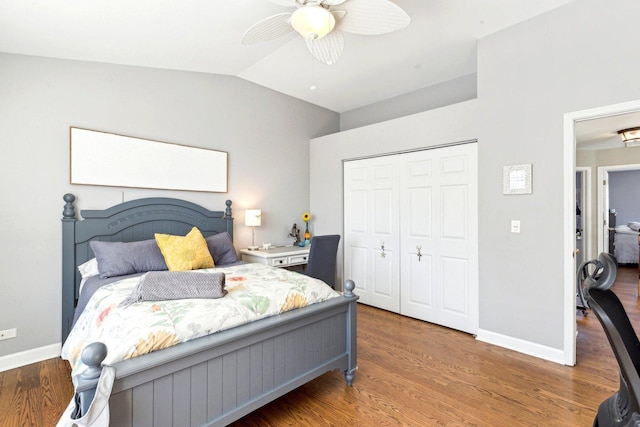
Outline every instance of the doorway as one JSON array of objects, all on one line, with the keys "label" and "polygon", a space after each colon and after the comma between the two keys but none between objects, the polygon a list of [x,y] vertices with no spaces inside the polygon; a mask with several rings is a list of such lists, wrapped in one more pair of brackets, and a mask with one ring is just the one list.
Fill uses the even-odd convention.
[{"label": "doorway", "polygon": [[592,218],[592,188],[591,167],[576,167],[575,179],[576,184],[575,188],[576,200],[576,265],[580,265],[583,261],[592,259],[592,243],[593,239],[591,226]]},{"label": "doorway", "polygon": [[[611,200],[611,192],[610,183],[612,182],[609,176],[610,173],[636,171],[640,171],[640,164],[626,164],[622,165],[615,165],[598,167],[598,184],[597,189],[598,211],[598,218],[602,218],[601,222],[602,226],[598,227],[597,245],[598,253],[603,252],[609,252],[614,253],[610,243],[613,239],[610,236],[614,224],[610,224],[610,217],[609,213],[610,209],[616,209],[621,207],[616,205],[612,206],[610,202]],[[623,222],[618,221],[617,225],[624,225],[630,220],[627,218]]]},{"label": "doorway", "polygon": [[576,184],[575,180],[576,160],[576,124],[583,122],[614,117],[623,115],[640,113],[640,100],[574,112],[565,114],[564,119],[564,177],[563,190],[564,196],[563,217],[565,221],[564,226],[564,323],[564,350],[565,364],[572,366],[576,364],[576,286],[575,273],[577,268],[576,261]]}]

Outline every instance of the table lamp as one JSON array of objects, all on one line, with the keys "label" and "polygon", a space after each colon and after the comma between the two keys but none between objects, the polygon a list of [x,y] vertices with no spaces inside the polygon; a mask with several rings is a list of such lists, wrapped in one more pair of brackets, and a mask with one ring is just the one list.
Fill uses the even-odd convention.
[{"label": "table lamp", "polygon": [[248,249],[252,250],[256,250],[259,248],[255,244],[255,226],[261,226],[261,210],[255,209],[245,210],[245,225],[252,227],[252,245]]}]

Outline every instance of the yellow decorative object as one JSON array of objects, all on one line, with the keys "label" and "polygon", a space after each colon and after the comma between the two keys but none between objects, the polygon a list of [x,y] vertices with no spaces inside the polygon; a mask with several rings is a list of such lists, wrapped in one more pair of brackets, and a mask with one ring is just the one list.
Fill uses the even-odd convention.
[{"label": "yellow decorative object", "polygon": [[156,241],[161,251],[168,268],[171,271],[180,271],[191,270],[214,267],[214,262],[207,245],[206,241],[197,227],[193,227],[191,231],[185,236],[179,236],[163,234],[155,234]]},{"label": "yellow decorative object", "polygon": [[284,303],[281,307],[280,312],[284,312],[297,308],[307,307],[308,303],[304,295],[302,294],[288,294]]},{"label": "yellow decorative object", "polygon": [[180,342],[174,334],[163,331],[159,331],[155,333],[150,333],[146,339],[140,339],[130,353],[125,356],[125,358],[131,358],[146,354],[156,350],[167,348],[177,344]]},{"label": "yellow decorative object", "polygon": [[305,244],[309,244],[310,239],[309,222],[310,218],[310,214],[309,212],[305,212],[302,216],[302,218],[305,223],[305,227],[304,238]]}]

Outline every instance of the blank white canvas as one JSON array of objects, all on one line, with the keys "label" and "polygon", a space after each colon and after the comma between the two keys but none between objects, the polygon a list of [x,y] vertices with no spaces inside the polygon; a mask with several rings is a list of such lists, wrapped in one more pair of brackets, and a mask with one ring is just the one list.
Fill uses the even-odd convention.
[{"label": "blank white canvas", "polygon": [[70,137],[71,143],[71,183],[76,184],[197,191],[210,192],[227,192],[227,153],[219,151],[166,143],[71,127]]}]

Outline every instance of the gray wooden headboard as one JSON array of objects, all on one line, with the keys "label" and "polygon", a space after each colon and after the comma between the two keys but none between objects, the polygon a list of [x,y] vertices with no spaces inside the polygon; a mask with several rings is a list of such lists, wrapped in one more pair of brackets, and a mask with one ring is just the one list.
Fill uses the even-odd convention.
[{"label": "gray wooden headboard", "polygon": [[77,266],[94,257],[88,241],[93,240],[127,242],[153,239],[155,233],[186,235],[195,225],[205,237],[222,232],[228,232],[233,240],[233,220],[230,200],[226,201],[225,211],[211,211],[191,202],[170,198],[147,198],[125,202],[103,210],[84,210],[80,212],[82,220],[76,219],[75,198],[74,194],[65,194],[63,198],[65,202],[62,221],[62,343],[67,338],[71,327],[81,279]]}]

